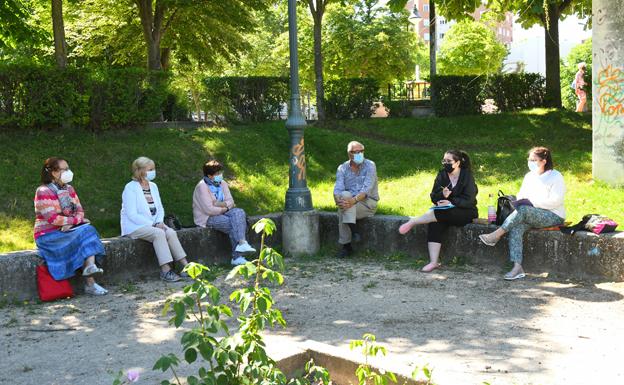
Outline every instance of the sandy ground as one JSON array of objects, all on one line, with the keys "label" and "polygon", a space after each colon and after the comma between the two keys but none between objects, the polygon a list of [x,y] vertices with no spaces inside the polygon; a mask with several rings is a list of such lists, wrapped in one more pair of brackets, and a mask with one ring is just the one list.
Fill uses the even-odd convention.
[{"label": "sandy ground", "polygon": [[[272,291],[288,323],[288,328],[267,332],[268,350],[278,357],[307,339],[333,345],[338,350],[348,350],[349,341],[371,331],[388,349],[388,356],[380,361],[394,370],[409,374],[414,365],[427,364],[434,369],[433,378],[437,384],[568,384],[624,384],[624,283],[564,282],[537,275],[514,283],[502,281],[500,269],[465,266],[446,268],[434,274],[424,274],[416,271],[413,261],[388,258],[329,259],[289,259],[285,285]],[[112,294],[97,298],[82,296],[69,300],[45,304],[4,305],[0,311],[0,384],[40,385],[47,384],[111,384],[114,373],[121,369],[139,369],[142,377],[139,383],[156,384],[170,376],[150,370],[160,354],[180,352],[179,338],[182,331],[169,326],[161,311],[164,299],[181,291],[183,284],[166,284],[152,278],[134,282],[109,287]],[[215,283],[225,293],[231,292],[238,283],[223,280],[223,274]],[[184,368],[182,374],[192,374],[196,368]]]}]

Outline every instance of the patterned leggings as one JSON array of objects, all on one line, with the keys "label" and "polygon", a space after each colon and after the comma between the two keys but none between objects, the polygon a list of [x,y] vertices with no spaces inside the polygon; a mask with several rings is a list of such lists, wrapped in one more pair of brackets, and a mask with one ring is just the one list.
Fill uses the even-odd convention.
[{"label": "patterned leggings", "polygon": [[221,215],[209,217],[207,221],[207,227],[212,228],[221,232],[228,234],[232,248],[232,256],[235,258],[243,254],[234,251],[240,240],[246,240],[246,230],[247,228],[246,215],[243,209],[237,208],[232,208]]},{"label": "patterned leggings", "polygon": [[509,239],[510,261],[521,264],[523,259],[523,236],[526,231],[532,228],[542,228],[555,226],[563,223],[563,219],[551,211],[530,206],[520,206],[511,214],[510,214],[501,227],[509,233]]}]

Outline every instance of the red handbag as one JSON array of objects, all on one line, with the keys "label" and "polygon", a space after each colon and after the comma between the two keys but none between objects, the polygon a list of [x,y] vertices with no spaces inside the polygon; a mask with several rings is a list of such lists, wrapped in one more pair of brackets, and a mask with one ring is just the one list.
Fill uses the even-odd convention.
[{"label": "red handbag", "polygon": [[53,301],[58,299],[74,297],[74,295],[72,287],[68,279],[57,281],[51,276],[46,265],[38,265],[36,268],[38,291],[39,297],[41,301]]}]

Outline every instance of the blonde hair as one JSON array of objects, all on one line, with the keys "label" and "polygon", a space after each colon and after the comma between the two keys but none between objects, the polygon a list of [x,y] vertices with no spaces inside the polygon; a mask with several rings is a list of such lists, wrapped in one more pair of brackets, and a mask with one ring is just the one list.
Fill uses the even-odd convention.
[{"label": "blonde hair", "polygon": [[145,179],[145,173],[146,175],[145,169],[150,166],[155,166],[155,162],[149,158],[145,157],[139,157],[133,161],[132,166],[132,176],[134,180],[139,181]]},{"label": "blonde hair", "polygon": [[363,144],[357,141],[352,141],[348,143],[347,148],[347,152],[351,151],[351,150],[354,146],[358,146],[358,145],[362,147],[362,150],[366,149],[365,148]]},{"label": "blonde hair", "polygon": [[585,62],[581,62],[577,64],[577,67],[580,71],[581,69],[586,70],[586,66],[587,66]]}]

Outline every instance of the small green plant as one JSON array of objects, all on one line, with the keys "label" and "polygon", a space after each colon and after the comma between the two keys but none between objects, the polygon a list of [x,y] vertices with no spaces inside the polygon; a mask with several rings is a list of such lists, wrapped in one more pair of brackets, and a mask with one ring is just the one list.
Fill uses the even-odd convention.
[{"label": "small green plant", "polygon": [[[195,282],[184,288],[184,295],[178,298],[167,300],[163,310],[163,316],[173,310],[173,315],[169,322],[179,328],[185,320],[193,320],[196,326],[183,334],[181,340],[184,353],[184,361],[190,364],[202,359],[207,366],[200,366],[196,375],[187,377],[185,382],[191,385],[206,384],[225,385],[229,384],[300,385],[329,383],[329,375],[326,370],[315,365],[311,362],[306,365],[306,376],[289,381],[267,354],[261,332],[268,326],[285,326],[286,323],[280,311],[274,307],[274,302],[270,290],[261,284],[266,281],[280,286],[284,279],[280,272],[284,269],[283,257],[275,250],[265,245],[265,238],[275,232],[276,226],[272,220],[264,218],[252,226],[256,233],[262,233],[260,251],[257,259],[234,268],[227,276],[226,280],[239,276],[252,283],[249,287],[239,289],[230,294],[230,300],[236,303],[239,309],[238,330],[232,334],[224,320],[234,314],[229,306],[220,303],[221,296],[219,291],[209,280],[214,277],[206,266],[196,263],[189,263],[184,269]],[[183,384],[177,369],[182,361],[175,354],[169,353],[160,357],[153,367],[154,370],[171,371],[178,385]],[[171,381],[165,380],[160,385],[170,385]]]},{"label": "small green plant", "polygon": [[[426,364],[424,366],[420,367],[416,366],[412,372],[411,375],[413,380],[419,381],[423,385],[435,385],[432,380],[432,374],[433,370]],[[424,380],[419,380],[419,374],[422,373]]]},{"label": "small green plant", "polygon": [[363,335],[362,340],[355,340],[350,343],[350,349],[352,350],[361,347],[365,358],[365,363],[358,366],[355,373],[358,379],[360,385],[366,385],[370,384],[379,385],[387,385],[390,381],[397,383],[396,375],[392,372],[387,372],[380,369],[379,373],[372,369],[368,362],[369,357],[374,357],[381,353],[384,357],[387,353],[386,348],[375,343],[376,338],[373,334],[367,333]]}]

